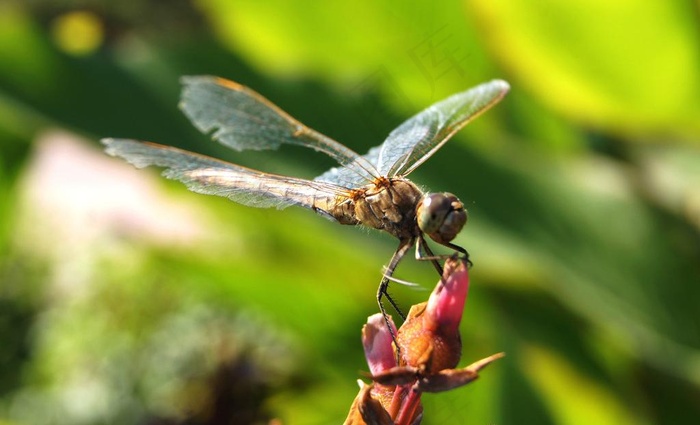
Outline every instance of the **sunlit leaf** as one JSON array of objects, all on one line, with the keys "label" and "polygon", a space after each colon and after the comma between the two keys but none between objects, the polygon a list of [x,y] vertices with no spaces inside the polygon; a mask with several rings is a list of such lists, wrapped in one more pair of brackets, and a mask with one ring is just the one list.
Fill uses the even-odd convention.
[{"label": "sunlit leaf", "polygon": [[700,129],[700,43],[697,36],[697,22],[692,3],[660,0],[647,1],[642,3],[630,0],[611,2],[599,0],[521,2],[512,0],[478,0],[465,2],[472,17],[484,31],[486,41],[501,63],[518,76],[523,87],[537,96],[551,107],[580,122],[615,131],[622,131],[638,136],[650,131],[683,134],[696,134]]}]

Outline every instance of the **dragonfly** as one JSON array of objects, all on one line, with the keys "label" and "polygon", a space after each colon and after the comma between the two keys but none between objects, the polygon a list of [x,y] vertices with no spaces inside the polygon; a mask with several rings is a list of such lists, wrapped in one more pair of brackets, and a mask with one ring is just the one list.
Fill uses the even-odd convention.
[{"label": "dragonfly", "polygon": [[393,130],[382,144],[361,155],[333,139],[306,126],[253,90],[230,80],[212,76],[182,76],[183,88],[179,107],[198,129],[220,143],[237,151],[275,149],[284,144],[302,146],[326,154],[339,164],[312,180],[267,173],[173,147],[128,139],[108,138],[102,140],[108,154],[122,158],[138,168],[153,166],[164,168],[163,176],[183,183],[193,192],[224,197],[241,204],[260,208],[299,206],[310,209],[323,216],[344,225],[360,225],[386,232],[398,238],[399,244],[385,269],[377,291],[377,302],[390,330],[384,299],[405,319],[397,304],[387,291],[398,263],[415,246],[416,258],[431,260],[441,275],[443,270],[426,241],[425,235],[438,244],[448,247],[468,259],[468,251],[452,242],[467,221],[467,211],[461,201],[452,193],[425,193],[406,177],[429,158],[470,121],[499,102],[509,90],[509,84],[502,80],[493,80],[453,95],[423,110]]}]

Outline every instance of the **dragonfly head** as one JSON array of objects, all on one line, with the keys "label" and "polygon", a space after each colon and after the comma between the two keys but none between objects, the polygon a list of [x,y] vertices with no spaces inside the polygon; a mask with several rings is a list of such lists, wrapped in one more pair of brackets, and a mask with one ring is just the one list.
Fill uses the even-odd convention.
[{"label": "dragonfly head", "polygon": [[443,244],[450,242],[459,233],[466,222],[468,217],[467,212],[462,203],[456,196],[450,193],[433,193],[425,195],[419,204],[416,211],[417,223],[421,231],[428,235],[433,241]]}]

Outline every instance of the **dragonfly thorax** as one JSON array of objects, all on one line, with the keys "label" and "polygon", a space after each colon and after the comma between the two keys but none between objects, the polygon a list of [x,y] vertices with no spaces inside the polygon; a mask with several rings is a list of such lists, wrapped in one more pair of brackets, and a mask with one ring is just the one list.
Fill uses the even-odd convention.
[{"label": "dragonfly thorax", "polygon": [[426,234],[437,243],[444,244],[448,243],[456,237],[466,223],[468,217],[467,212],[462,203],[456,196],[450,193],[431,193],[424,196],[417,208],[416,216],[417,224],[421,231]]},{"label": "dragonfly thorax", "polygon": [[421,233],[416,224],[416,215],[417,207],[424,195],[417,186],[408,180],[399,178],[385,178],[355,190],[351,200],[340,205],[332,211],[332,215],[342,224],[359,224],[387,232],[402,240],[413,239]]}]

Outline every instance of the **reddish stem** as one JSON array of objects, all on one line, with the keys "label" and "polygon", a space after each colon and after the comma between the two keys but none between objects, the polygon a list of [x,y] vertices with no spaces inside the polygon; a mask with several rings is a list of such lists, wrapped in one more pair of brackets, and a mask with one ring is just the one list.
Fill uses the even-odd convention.
[{"label": "reddish stem", "polygon": [[387,411],[392,418],[396,418],[399,413],[402,406],[403,400],[405,396],[405,387],[396,385],[395,389],[394,394],[392,398],[391,403]]},{"label": "reddish stem", "polygon": [[412,388],[408,394],[405,398],[395,422],[396,425],[409,425],[414,421],[416,412],[420,404],[420,397],[421,393],[419,391]]}]

